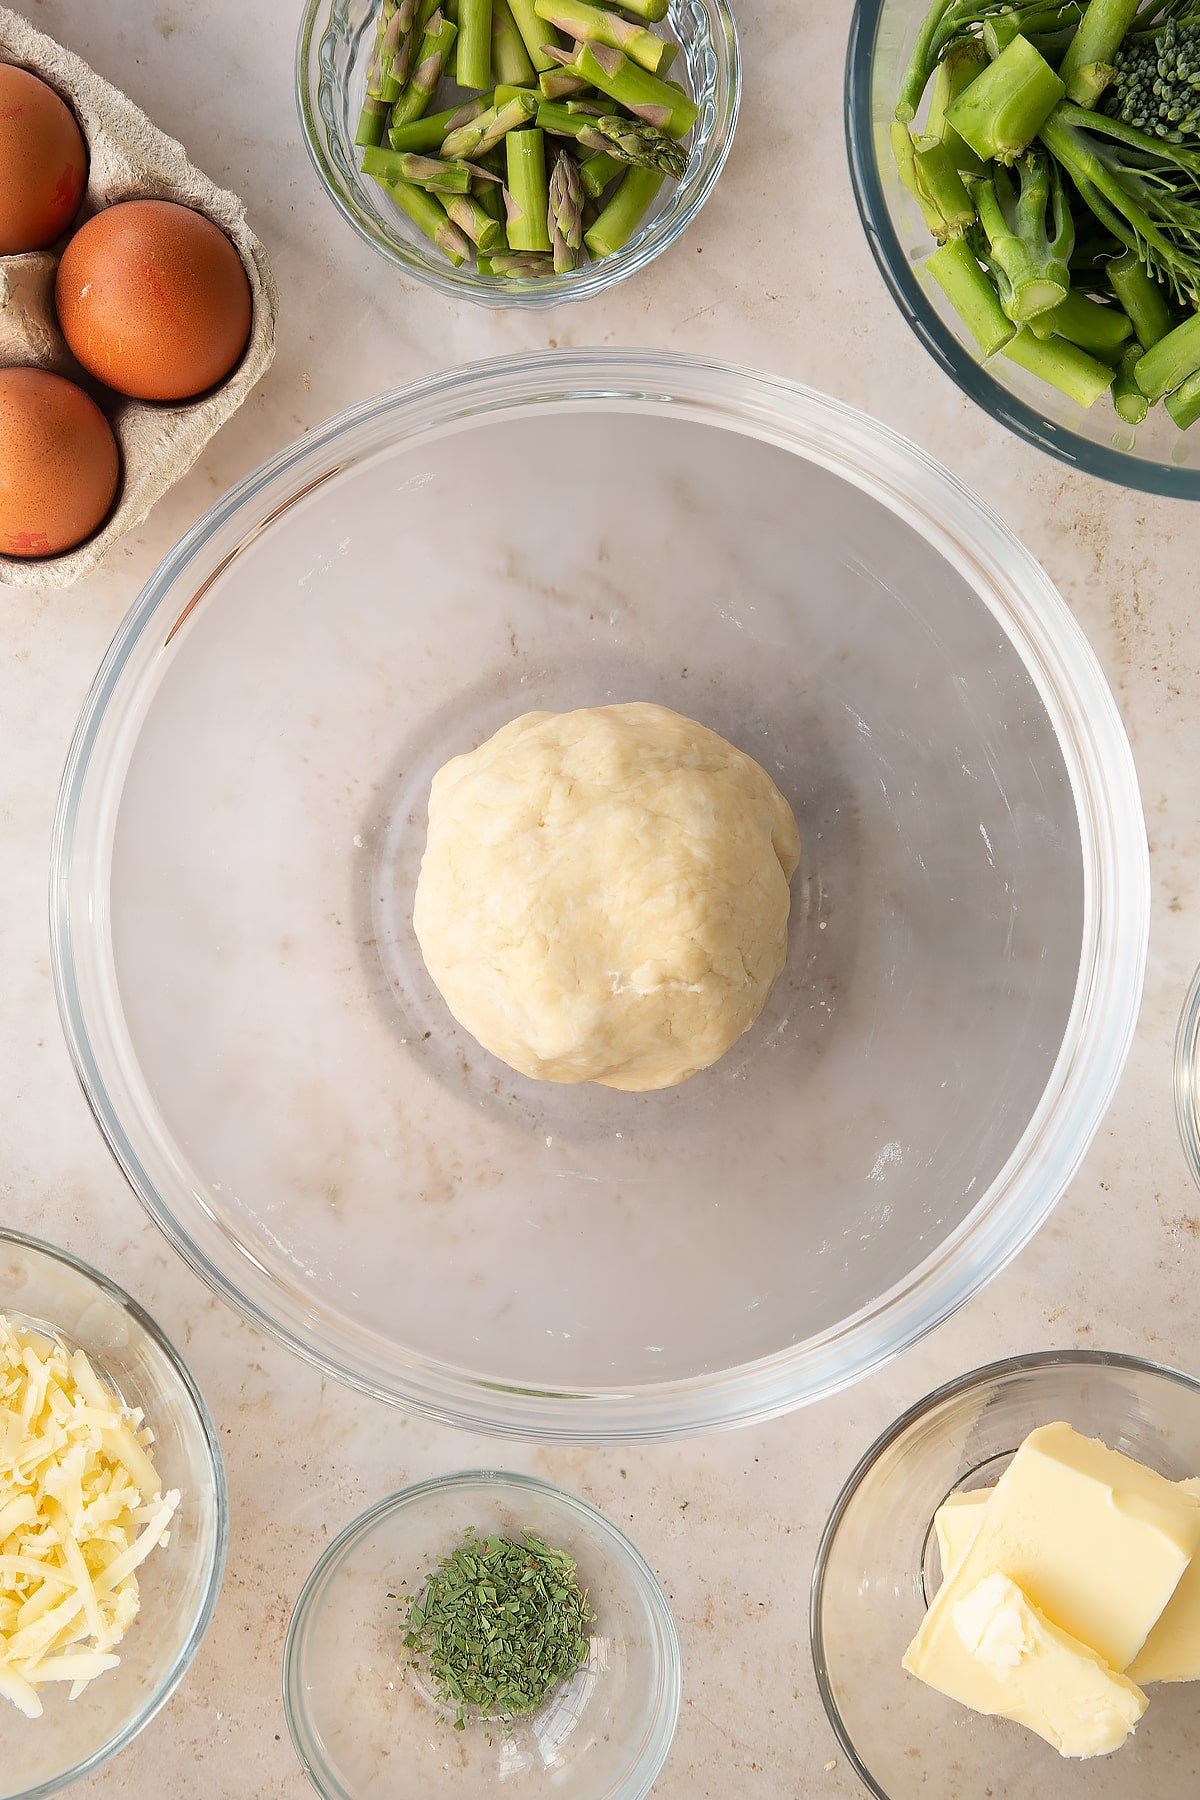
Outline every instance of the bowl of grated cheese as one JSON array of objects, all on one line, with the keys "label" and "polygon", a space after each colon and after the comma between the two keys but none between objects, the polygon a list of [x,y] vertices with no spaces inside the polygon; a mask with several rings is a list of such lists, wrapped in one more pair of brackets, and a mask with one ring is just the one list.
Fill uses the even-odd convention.
[{"label": "bowl of grated cheese", "polygon": [[14,1232],[0,1229],[0,1800],[40,1800],[97,1768],[131,1741],[168,1699],[194,1656],[215,1609],[227,1548],[227,1498],[220,1449],[203,1400],[174,1349],[149,1317],[117,1286],[66,1253]]}]

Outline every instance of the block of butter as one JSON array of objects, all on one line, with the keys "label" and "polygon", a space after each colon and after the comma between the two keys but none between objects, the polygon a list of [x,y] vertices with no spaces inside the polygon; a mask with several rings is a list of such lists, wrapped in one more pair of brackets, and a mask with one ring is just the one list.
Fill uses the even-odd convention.
[{"label": "block of butter", "polygon": [[[952,1616],[954,1633],[966,1655],[961,1686],[955,1697],[984,1714],[997,1712],[1034,1730],[1065,1757],[1084,1758],[1111,1753],[1122,1745],[1147,1708],[1146,1696],[1127,1676],[1113,1672],[1101,1658],[1047,1620],[1008,1577],[995,1572],[987,1576],[955,1603]],[[1004,1706],[996,1707],[997,1692],[1004,1694]]]},{"label": "block of butter", "polygon": [[1009,1680],[969,1652],[954,1622],[955,1608],[993,1574],[1006,1576],[1041,1617],[1118,1673],[1129,1668],[1200,1546],[1200,1502],[1165,1479],[1060,1422],[1036,1430],[1025,1440],[993,1493],[972,1543],[942,1586],[904,1657],[904,1668],[951,1697],[984,1712],[1007,1714],[1014,1700]]},{"label": "block of butter", "polygon": [[[1163,1612],[1128,1671],[1130,1679],[1142,1686],[1157,1682],[1200,1681],[1200,1553],[1190,1563]],[[993,1489],[951,1493],[934,1518],[944,1578],[957,1567],[977,1532]],[[1200,1500],[1200,1479],[1189,1479],[1178,1484],[1182,1491]]]}]

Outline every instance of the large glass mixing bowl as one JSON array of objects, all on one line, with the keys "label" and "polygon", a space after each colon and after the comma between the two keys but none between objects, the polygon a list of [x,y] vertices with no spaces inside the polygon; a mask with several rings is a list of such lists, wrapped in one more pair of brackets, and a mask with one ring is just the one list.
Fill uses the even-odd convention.
[{"label": "large glass mixing bowl", "polygon": [[855,196],[872,253],[896,304],[925,348],[962,391],[1001,423],[1065,463],[1130,488],[1200,500],[1200,429],[1180,433],[1163,407],[1158,407],[1135,429],[1119,420],[1107,395],[1086,410],[1000,354],[982,365],[973,338],[923,266],[935,246],[914,199],[902,185],[891,152],[888,134],[904,70],[931,0],[857,0],[851,24],[845,82],[846,137]]},{"label": "large glass mixing bowl", "polygon": [[[853,1381],[942,1319],[1022,1246],[1064,1190],[1104,1112],[1126,1054],[1141,989],[1148,918],[1148,864],[1134,768],[1111,696],[1082,635],[1039,567],[981,504],[913,447],[855,412],[784,382],[680,356],[591,350],[517,358],[444,375],[363,405],[310,433],[223,498],[172,551],[122,624],[82,715],[64,779],[53,850],[53,952],[65,1029],[90,1103],[132,1185],[171,1241],[218,1290],[324,1368],[377,1394],[474,1427],[577,1442],[671,1435],[776,1414]],[[432,773],[518,713],[631,699],[663,702],[703,721],[760,759],[796,808],[803,838],[786,968],[757,1027],[717,1066],[675,1090],[642,1096],[534,1083],[512,1073],[457,1029],[425,972],[409,922]]]}]

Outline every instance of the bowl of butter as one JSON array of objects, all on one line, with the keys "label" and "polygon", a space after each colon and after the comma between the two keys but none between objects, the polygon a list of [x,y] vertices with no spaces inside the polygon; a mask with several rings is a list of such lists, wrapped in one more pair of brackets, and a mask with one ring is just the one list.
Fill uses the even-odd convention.
[{"label": "bowl of butter", "polygon": [[909,1800],[932,1793],[967,1800],[1024,1792],[1179,1800],[1195,1792],[1200,1725],[1200,1440],[1200,1382],[1135,1358],[1096,1352],[1053,1352],[1013,1359],[965,1375],[912,1407],[870,1448],[844,1487],[824,1533],[814,1573],[811,1616],[814,1663],[822,1699],[842,1747],[867,1789],[882,1800]]}]

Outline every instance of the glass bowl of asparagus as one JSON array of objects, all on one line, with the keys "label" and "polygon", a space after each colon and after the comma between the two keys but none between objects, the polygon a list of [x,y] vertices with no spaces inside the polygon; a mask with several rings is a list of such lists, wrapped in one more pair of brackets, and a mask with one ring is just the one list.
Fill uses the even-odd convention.
[{"label": "glass bowl of asparagus", "polygon": [[297,45],[299,111],[309,154],[330,197],[360,235],[409,274],[440,290],[488,305],[544,305],[590,297],[647,265],[681,235],[709,196],[727,159],[737,118],[740,86],[738,41],[725,0],[534,0],[306,0]]},{"label": "glass bowl of asparagus", "polygon": [[1061,460],[1129,487],[1200,499],[1200,0],[857,0],[846,70],[847,139],[858,206],[881,273],[909,323],[944,371],[995,418]]}]

